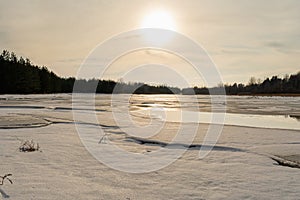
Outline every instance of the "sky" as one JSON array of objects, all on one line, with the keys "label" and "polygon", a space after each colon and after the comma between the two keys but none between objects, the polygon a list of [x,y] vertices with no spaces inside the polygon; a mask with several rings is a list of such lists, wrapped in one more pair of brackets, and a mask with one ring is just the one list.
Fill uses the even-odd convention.
[{"label": "sky", "polygon": [[[300,0],[254,0],[250,1],[242,0],[216,0],[208,1],[196,0],[178,1],[174,0],[166,1],[128,0],[117,1],[75,0],[32,0],[12,1],[0,0],[0,49],[6,49],[24,57],[28,57],[34,64],[46,66],[60,76],[66,77],[76,76],[82,63],[98,45],[115,35],[135,29],[142,28],[152,15],[159,12],[158,18],[162,18],[167,14],[168,20],[163,28],[169,28],[194,40],[204,48],[217,67],[224,83],[247,83],[251,76],[263,79],[275,75],[282,77],[286,74],[297,73],[300,69]],[[165,52],[153,51],[149,54],[146,50],[126,55],[112,63],[104,78],[121,79],[127,81],[159,82],[163,84],[184,87],[184,82],[187,78],[190,85],[203,85],[205,77],[194,77],[195,71],[183,61]],[[136,64],[142,65],[144,60],[155,60],[154,65],[146,65],[136,68]],[[157,22],[149,20],[158,26],[165,22],[163,18]],[[181,74],[186,74],[183,82],[179,81]],[[175,69],[176,73],[170,72],[168,68]],[[122,72],[127,73],[128,77],[122,77]],[[159,63],[169,64],[167,68]],[[125,68],[130,64],[132,68]]]}]

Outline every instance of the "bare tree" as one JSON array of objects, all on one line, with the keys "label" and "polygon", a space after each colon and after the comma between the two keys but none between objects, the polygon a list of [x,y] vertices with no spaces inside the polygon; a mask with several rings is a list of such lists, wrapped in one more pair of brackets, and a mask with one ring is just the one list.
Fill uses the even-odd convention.
[{"label": "bare tree", "polygon": [[257,82],[255,77],[251,77],[249,80],[248,86],[249,85],[255,85]]}]

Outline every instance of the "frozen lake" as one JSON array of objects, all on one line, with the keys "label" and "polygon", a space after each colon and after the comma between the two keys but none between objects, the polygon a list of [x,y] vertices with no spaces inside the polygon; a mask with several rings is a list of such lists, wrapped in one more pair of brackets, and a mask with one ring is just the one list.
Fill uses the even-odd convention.
[{"label": "frozen lake", "polygon": [[[300,177],[299,169],[279,165],[270,158],[276,157],[291,162],[299,162],[300,153],[300,97],[268,97],[228,96],[225,103],[221,97],[216,97],[213,109],[209,96],[198,96],[194,99],[190,96],[156,95],[116,95],[112,101],[110,95],[97,94],[94,102],[89,100],[94,96],[87,94],[72,99],[72,94],[50,94],[48,95],[0,95],[0,104],[0,177],[6,173],[12,173],[13,186],[6,182],[0,189],[0,198],[23,199],[220,199],[299,199]],[[17,151],[21,141],[32,139],[41,146],[41,152],[24,153]],[[220,136],[206,137],[211,125],[212,110],[216,118],[222,119],[224,107],[227,113],[224,118],[224,127],[217,123],[211,131],[221,130]],[[204,147],[212,149],[203,159],[199,159],[199,152]],[[216,144],[210,142],[211,138],[217,138]],[[192,137],[178,137],[178,133]],[[166,166],[157,166],[165,161]],[[106,147],[117,147],[112,151]],[[181,151],[185,152],[177,157]]]},{"label": "frozen lake", "polygon": [[[209,96],[205,95],[200,95],[191,97],[183,95],[134,95],[129,97],[129,95],[119,95],[114,101],[114,107],[119,107],[122,109],[129,110],[133,116],[137,113],[171,122],[198,123],[211,123],[212,114],[216,115],[220,115],[221,109],[226,108],[226,116],[224,122],[225,125],[231,125],[264,128],[289,129],[296,130],[300,130],[300,97],[261,97],[239,96],[227,96],[225,105],[221,105],[215,104],[214,112],[211,113],[212,104]],[[43,110],[47,111],[51,110],[60,111],[72,110],[72,102],[71,95],[68,94],[62,95],[0,95],[0,108],[2,112],[22,109],[25,113],[30,110],[39,111]],[[96,97],[95,106],[86,98],[86,102],[82,102],[82,105],[78,104],[83,110],[92,111],[111,112],[111,99],[110,95],[98,94]],[[126,102],[127,98],[130,102]]]}]

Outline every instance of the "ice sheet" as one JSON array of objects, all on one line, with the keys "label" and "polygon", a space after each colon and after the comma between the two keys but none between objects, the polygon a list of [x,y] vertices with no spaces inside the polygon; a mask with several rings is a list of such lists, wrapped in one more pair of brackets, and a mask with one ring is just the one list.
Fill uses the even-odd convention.
[{"label": "ice sheet", "polygon": [[[146,139],[155,143],[140,142],[131,137],[129,133],[125,133],[123,127],[118,127],[111,112],[110,95],[97,95],[96,108],[97,123],[92,123],[86,118],[79,122],[73,122],[71,95],[64,94],[60,95],[6,95],[0,97],[0,120],[2,126],[13,126],[0,129],[0,177],[6,173],[12,173],[13,186],[6,182],[0,189],[0,198],[15,199],[131,199],[298,199],[300,195],[300,169],[280,166],[269,157],[275,155],[294,159],[298,157],[300,150],[300,130],[286,130],[231,126],[225,126],[216,146],[208,156],[201,160],[198,159],[199,148],[208,128],[208,124],[200,124],[192,146],[175,162],[165,168],[154,172],[138,174],[132,174],[114,170],[95,159],[83,146],[76,131],[75,123],[79,123],[89,130],[103,129],[110,142],[127,151],[146,155],[161,148],[165,148],[163,144],[169,143],[176,133],[180,124],[176,122],[166,122],[161,130],[156,134]],[[249,112],[255,116],[263,114],[283,116],[287,114],[299,115],[299,98],[271,98],[229,97],[227,103],[228,111],[232,113],[245,114]],[[167,109],[177,109],[181,106],[173,96],[163,95],[137,95],[131,99],[132,103],[129,109],[134,112],[142,108],[160,105]],[[20,140],[31,139],[40,144],[41,152],[22,153],[18,151]],[[188,96],[184,96],[184,107],[186,111],[196,111],[196,102],[190,102]],[[205,110],[209,110],[209,101],[208,97],[199,96],[198,100]],[[132,116],[133,120],[142,125],[149,123],[149,117]],[[77,110],[83,114],[95,114],[90,110]],[[99,142],[100,137],[90,140],[98,145],[106,145]],[[37,123],[46,123],[43,127],[30,126]],[[153,123],[160,123],[160,119],[153,119]],[[81,102],[87,106],[89,102]],[[18,124],[18,128],[12,127]]]}]

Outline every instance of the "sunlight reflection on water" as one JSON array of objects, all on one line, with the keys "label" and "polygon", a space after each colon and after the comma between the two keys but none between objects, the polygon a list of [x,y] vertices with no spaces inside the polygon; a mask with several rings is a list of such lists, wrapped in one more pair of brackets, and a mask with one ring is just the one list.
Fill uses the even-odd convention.
[{"label": "sunlight reflection on water", "polygon": [[[300,122],[297,116],[284,115],[268,115],[248,114],[226,113],[225,123],[223,124],[228,125],[241,126],[263,128],[290,129],[291,130],[300,130]],[[157,119],[168,122],[193,123],[211,123],[212,115],[216,116],[221,115],[221,113],[201,112],[190,111],[176,108],[163,108],[159,109],[156,107],[142,107],[142,109],[131,112],[141,114],[145,116],[150,116]]]}]

